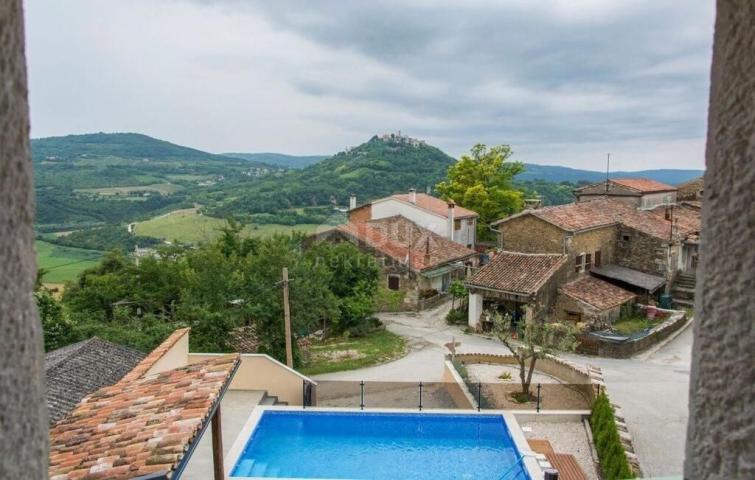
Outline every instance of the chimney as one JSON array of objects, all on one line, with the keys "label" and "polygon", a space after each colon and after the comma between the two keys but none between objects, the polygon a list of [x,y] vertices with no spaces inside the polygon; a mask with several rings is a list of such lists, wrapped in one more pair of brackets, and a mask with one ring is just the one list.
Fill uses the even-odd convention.
[{"label": "chimney", "polygon": [[454,241],[455,208],[455,204],[453,200],[448,200],[448,238]]},{"label": "chimney", "polygon": [[356,196],[353,192],[351,195],[350,193],[349,204],[349,210],[351,210],[355,209],[357,205],[357,201]]},{"label": "chimney", "polygon": [[412,204],[416,204],[416,190],[415,188],[411,188],[409,191],[410,196],[409,194],[410,201]]}]

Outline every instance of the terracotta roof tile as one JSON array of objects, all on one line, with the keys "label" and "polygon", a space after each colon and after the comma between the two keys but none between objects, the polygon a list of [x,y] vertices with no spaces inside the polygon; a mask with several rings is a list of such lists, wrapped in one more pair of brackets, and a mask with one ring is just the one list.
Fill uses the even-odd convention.
[{"label": "terracotta roof tile", "polygon": [[[448,216],[448,202],[433,196],[421,193],[416,193],[416,201],[415,205],[419,207],[447,218]],[[463,207],[456,205],[454,211],[454,218],[477,217],[477,213]],[[388,197],[411,203],[411,194],[396,194]]]},{"label": "terracotta roof tile", "polygon": [[575,299],[586,303],[600,310],[607,310],[618,306],[633,299],[637,296],[630,292],[612,284],[594,277],[587,275],[579,279],[568,283],[559,288],[559,292]]},{"label": "terracotta roof tile", "polygon": [[185,335],[191,330],[188,328],[176,329],[171,335],[156,348],[123,378],[123,381],[128,381],[142,377],[146,373]]},{"label": "terracotta roof tile", "polygon": [[502,251],[496,255],[492,262],[486,265],[477,272],[467,281],[468,285],[481,287],[524,295],[529,295],[537,292],[542,285],[566,262],[568,256],[559,254],[536,254]]},{"label": "terracotta roof tile", "polygon": [[[239,355],[227,355],[144,377],[133,374],[114,385],[102,388],[83,400],[70,414],[53,426],[50,432],[50,457],[49,476],[56,480],[99,479],[125,479],[163,471],[168,473],[174,469],[197,434],[201,426],[208,418],[223,389],[230,380],[239,362]],[[174,333],[166,342],[175,343]]]},{"label": "terracotta roof tile", "polygon": [[[665,219],[665,207],[660,207],[654,210],[641,210],[618,200],[610,198],[597,198],[597,199],[525,211],[513,216],[500,220],[495,224],[500,224],[521,216],[530,215],[540,218],[567,231],[573,232],[614,225],[621,224],[664,240],[669,239],[671,234],[671,222]],[[678,206],[674,209],[677,220],[677,233],[683,237],[700,230],[699,212],[693,209]]]},{"label": "terracotta roof tile", "polygon": [[640,191],[640,192],[647,193],[677,191],[676,187],[650,179],[644,178],[628,178],[618,179],[612,178],[610,182]]},{"label": "terracotta roof tile", "polygon": [[409,266],[416,271],[420,271],[437,267],[474,256],[476,252],[420,226],[402,216],[401,215],[360,223],[350,223],[339,226],[335,229],[346,235],[361,242],[402,263],[409,262]]}]

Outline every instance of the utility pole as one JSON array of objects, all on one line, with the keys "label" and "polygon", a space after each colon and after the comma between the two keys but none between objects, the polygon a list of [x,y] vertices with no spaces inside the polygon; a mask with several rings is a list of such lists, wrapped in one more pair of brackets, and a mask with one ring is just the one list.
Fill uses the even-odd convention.
[{"label": "utility pole", "polygon": [[288,367],[293,369],[293,362],[291,330],[290,310],[289,299],[289,286],[288,271],[287,267],[283,267],[282,272],[283,300],[284,313],[285,333],[286,361]]}]

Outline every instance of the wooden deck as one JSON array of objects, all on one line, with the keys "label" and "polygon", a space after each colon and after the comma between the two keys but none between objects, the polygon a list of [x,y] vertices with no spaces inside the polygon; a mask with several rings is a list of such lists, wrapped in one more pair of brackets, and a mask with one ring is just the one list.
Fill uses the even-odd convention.
[{"label": "wooden deck", "polygon": [[542,454],[554,454],[555,452],[552,446],[548,440],[542,439],[528,439],[529,446],[534,452]]},{"label": "wooden deck", "polygon": [[587,480],[586,475],[577,462],[574,456],[569,454],[555,453],[548,453],[544,455],[550,463],[559,473],[559,480]]}]

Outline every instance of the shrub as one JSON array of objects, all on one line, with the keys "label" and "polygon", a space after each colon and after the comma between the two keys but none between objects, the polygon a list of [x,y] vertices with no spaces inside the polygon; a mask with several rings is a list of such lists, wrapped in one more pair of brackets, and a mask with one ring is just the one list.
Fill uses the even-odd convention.
[{"label": "shrub", "polygon": [[606,394],[602,392],[594,403],[590,420],[593,437],[604,479],[609,480],[616,480],[634,478],[633,472],[627,460],[614,419],[614,411]]},{"label": "shrub", "polygon": [[446,316],[446,323],[450,325],[456,325],[467,324],[468,314],[466,309],[451,309]]}]

